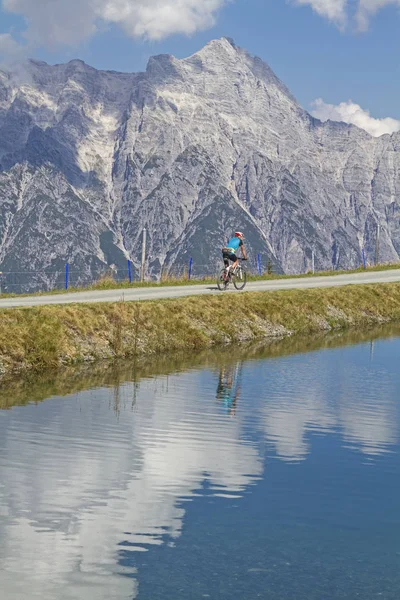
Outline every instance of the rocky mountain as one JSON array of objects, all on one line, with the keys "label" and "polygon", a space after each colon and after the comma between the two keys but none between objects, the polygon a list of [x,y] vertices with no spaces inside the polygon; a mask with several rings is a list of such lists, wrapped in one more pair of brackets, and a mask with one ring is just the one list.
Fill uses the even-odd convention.
[{"label": "rocky mountain", "polygon": [[267,65],[226,39],[213,41],[191,57],[181,60],[165,54],[150,59],[145,73],[131,74],[98,71],[78,60],[56,67],[32,60],[17,72],[0,72],[0,271],[20,273],[16,280],[28,289],[53,286],[67,260],[80,282],[91,278],[110,265],[125,271],[128,257],[139,270],[143,228],[147,228],[147,274],[158,277],[162,268],[186,264],[191,256],[196,269],[210,272],[220,260],[220,248],[233,229],[244,230],[251,255],[261,253],[264,265],[269,257],[277,270],[295,274],[309,269],[314,248],[316,269],[357,267],[361,262],[362,247],[373,261],[378,223],[380,230],[379,260],[398,261],[400,250],[400,133],[374,138],[357,127],[335,122],[322,123],[307,114]]}]

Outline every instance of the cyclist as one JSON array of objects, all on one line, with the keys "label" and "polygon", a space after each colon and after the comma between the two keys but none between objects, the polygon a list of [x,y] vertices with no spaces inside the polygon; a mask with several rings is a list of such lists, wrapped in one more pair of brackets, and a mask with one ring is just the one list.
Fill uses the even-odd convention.
[{"label": "cyclist", "polygon": [[244,237],[243,233],[239,231],[236,231],[233,237],[228,241],[227,246],[222,249],[223,258],[226,269],[228,274],[229,261],[232,261],[232,270],[236,269],[239,260],[236,254],[237,250],[240,248],[244,260],[247,260],[247,254],[243,243]]}]

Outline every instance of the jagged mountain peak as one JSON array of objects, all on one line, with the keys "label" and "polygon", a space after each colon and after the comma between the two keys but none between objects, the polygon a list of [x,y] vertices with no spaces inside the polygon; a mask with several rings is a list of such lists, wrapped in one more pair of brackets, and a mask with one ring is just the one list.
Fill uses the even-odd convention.
[{"label": "jagged mountain peak", "polygon": [[224,55],[233,56],[239,49],[231,38],[221,37],[221,38],[210,40],[205,46],[194,54],[199,55],[205,56],[209,54],[219,55]]},{"label": "jagged mountain peak", "polygon": [[[131,74],[97,70],[78,60],[52,66],[33,60],[19,73],[0,76],[0,271],[55,271],[68,261],[82,276],[81,283],[109,265],[125,268],[128,256],[137,268],[140,263],[140,238],[144,226],[148,233],[148,273],[157,277],[162,269],[194,259],[198,270],[213,271],[220,259],[220,245],[233,229],[245,229],[251,256],[261,253],[263,265],[270,258],[277,270],[296,273],[310,269],[313,248],[317,268],[352,267],[360,265],[362,246],[372,256],[378,220],[381,226],[380,253],[384,260],[398,260],[400,251],[400,133],[383,139],[371,138],[367,133],[349,125],[319,122],[299,107],[293,96],[265,62],[237,46],[231,39],[214,40],[189,58],[179,59],[166,54],[150,58],[146,73]],[[50,277],[26,285],[25,290],[52,284]]]},{"label": "jagged mountain peak", "polygon": [[[146,70],[148,75],[162,80],[171,77],[182,77],[186,66],[193,67],[201,70],[216,67],[222,70],[228,69],[228,72],[233,78],[238,69],[249,70],[258,78],[268,85],[274,85],[295,103],[296,101],[284,84],[278,78],[268,64],[258,57],[253,56],[245,50],[236,45],[232,38],[223,37],[211,41],[190,57],[179,59],[169,54],[163,54],[150,57]],[[8,74],[14,83],[19,84],[45,85],[47,79],[55,83],[72,77],[91,76],[95,74],[99,76],[112,76],[126,80],[135,77],[136,73],[121,73],[117,71],[104,71],[96,69],[79,59],[73,59],[67,63],[51,65],[44,61],[30,59],[25,63],[17,64]]]},{"label": "jagged mountain peak", "polygon": [[244,49],[237,45],[232,38],[224,37],[211,41],[199,51],[183,61],[192,62],[197,59],[201,59],[206,66],[208,63],[220,65],[222,69],[228,69],[233,75],[237,69],[249,70],[257,79],[259,79],[267,85],[273,85],[278,89],[293,102],[297,104],[296,100],[284,83],[279,79],[269,65],[264,60],[257,56],[254,56]]},{"label": "jagged mountain peak", "polygon": [[237,63],[239,56],[234,45],[225,38],[210,41],[201,50],[186,58],[179,59],[172,55],[168,54],[162,54],[150,57],[147,66],[146,72],[152,76],[163,78],[170,76],[182,77],[190,72],[199,73],[207,70],[213,67],[222,70],[227,68],[231,68]]}]

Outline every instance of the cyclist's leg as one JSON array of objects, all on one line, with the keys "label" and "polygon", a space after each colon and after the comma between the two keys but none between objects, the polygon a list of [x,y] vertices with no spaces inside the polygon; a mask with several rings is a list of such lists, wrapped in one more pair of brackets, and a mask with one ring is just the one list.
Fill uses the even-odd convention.
[{"label": "cyclist's leg", "polygon": [[237,256],[235,255],[237,254],[231,254],[229,258],[233,263],[230,270],[234,272],[238,265],[239,261]]},{"label": "cyclist's leg", "polygon": [[227,279],[229,276],[229,269],[230,271],[229,262],[229,254],[225,252],[222,252],[223,259],[224,263],[225,269],[224,279]]}]

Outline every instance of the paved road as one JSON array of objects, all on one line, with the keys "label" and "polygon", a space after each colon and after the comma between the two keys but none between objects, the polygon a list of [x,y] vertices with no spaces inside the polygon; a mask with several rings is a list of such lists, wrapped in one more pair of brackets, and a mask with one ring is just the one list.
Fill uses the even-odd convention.
[{"label": "paved road", "polygon": [[[141,288],[130,288],[121,290],[89,291],[44,296],[32,296],[0,299],[0,308],[27,307],[55,304],[111,302],[116,302],[124,299],[125,301],[154,300],[200,295],[226,294],[231,292],[220,292],[216,285],[202,285],[163,287]],[[289,289],[296,289],[321,288],[370,283],[400,282],[400,269],[376,272],[366,272],[354,274],[330,276],[324,276],[312,278],[295,278],[267,281],[249,282],[245,291],[262,292]],[[241,293],[232,289],[231,293]]]}]

